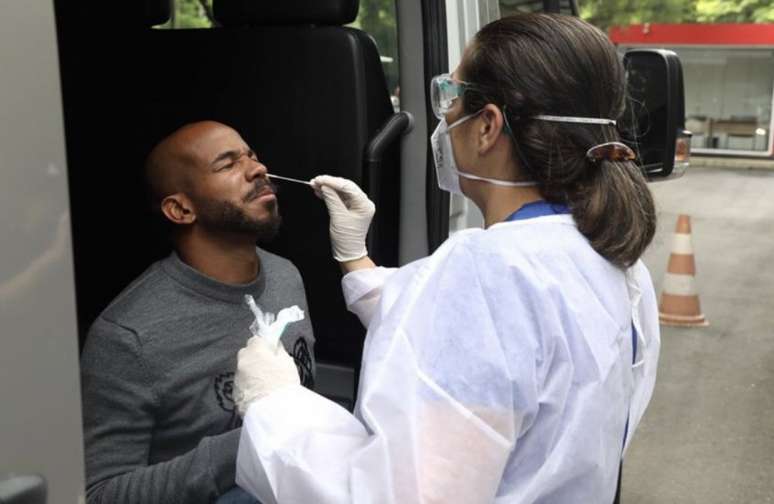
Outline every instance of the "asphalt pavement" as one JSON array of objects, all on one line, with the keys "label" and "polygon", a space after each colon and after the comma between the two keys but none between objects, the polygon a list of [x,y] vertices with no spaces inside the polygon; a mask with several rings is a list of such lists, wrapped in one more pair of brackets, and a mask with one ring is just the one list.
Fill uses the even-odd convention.
[{"label": "asphalt pavement", "polygon": [[696,280],[702,308],[711,326],[693,329],[662,327],[662,345],[658,376],[653,399],[634,437],[624,464],[622,504],[700,503],[705,504],[774,503],[774,171],[713,168],[691,168],[682,179],[651,184],[659,212],[658,232],[644,258],[659,293],[669,256],[672,236],[678,214],[690,215],[697,273]]}]

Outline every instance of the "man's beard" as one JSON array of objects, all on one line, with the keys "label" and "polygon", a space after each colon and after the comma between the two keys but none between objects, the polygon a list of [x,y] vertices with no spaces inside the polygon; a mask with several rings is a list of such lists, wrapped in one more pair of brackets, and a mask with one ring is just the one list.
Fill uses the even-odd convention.
[{"label": "man's beard", "polygon": [[269,215],[265,220],[256,219],[248,215],[243,209],[228,201],[215,200],[195,201],[198,212],[198,220],[202,226],[215,231],[255,235],[257,242],[264,243],[271,241],[278,233],[281,222],[281,217],[278,211],[276,200],[269,201],[264,205]]}]

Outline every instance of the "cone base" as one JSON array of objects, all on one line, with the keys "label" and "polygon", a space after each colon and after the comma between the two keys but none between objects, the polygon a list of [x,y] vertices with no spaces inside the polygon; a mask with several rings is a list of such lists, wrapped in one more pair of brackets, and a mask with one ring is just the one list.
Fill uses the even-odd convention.
[{"label": "cone base", "polygon": [[677,327],[705,327],[709,325],[709,323],[703,314],[692,316],[685,316],[670,314],[659,312],[659,320],[662,325]]}]

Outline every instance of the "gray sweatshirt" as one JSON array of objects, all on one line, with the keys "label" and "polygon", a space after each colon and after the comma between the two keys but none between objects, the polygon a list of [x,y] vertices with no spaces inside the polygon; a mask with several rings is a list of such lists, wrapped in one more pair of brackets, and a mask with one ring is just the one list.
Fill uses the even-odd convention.
[{"label": "gray sweatshirt", "polygon": [[176,254],[152,265],[108,306],[91,327],[81,359],[85,449],[88,504],[124,504],[209,503],[234,486],[236,457],[241,423],[233,399],[233,379],[237,352],[251,335],[248,329],[253,317],[242,296],[250,293],[262,309],[275,313],[288,306],[297,305],[306,312],[306,320],[289,325],[282,338],[285,348],[293,355],[304,385],[314,387],[313,337],[302,281],[297,269],[287,260],[258,249],[262,266],[260,275],[253,283],[237,286],[223,284],[207,277],[183,263]]}]

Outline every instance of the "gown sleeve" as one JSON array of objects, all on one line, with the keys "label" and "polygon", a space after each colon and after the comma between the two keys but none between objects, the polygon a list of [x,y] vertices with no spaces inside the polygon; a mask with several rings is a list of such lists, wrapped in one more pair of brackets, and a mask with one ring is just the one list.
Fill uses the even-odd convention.
[{"label": "gown sleeve", "polygon": [[[333,402],[300,387],[287,387],[268,396],[249,409],[244,421],[237,462],[237,483],[265,504],[290,502],[343,503],[491,503],[496,496],[510,453],[514,449],[526,411],[519,389],[534,390],[534,356],[524,355],[525,364],[516,374],[508,368],[500,340],[502,330],[494,319],[484,289],[501,289],[499,285],[483,286],[477,269],[481,266],[470,249],[459,243],[446,244],[410,271],[410,275],[395,274],[383,285],[383,293],[391,302],[380,302],[368,332],[358,401],[354,416]],[[507,299],[521,296],[517,291]]]},{"label": "gown sleeve", "polygon": [[362,323],[367,329],[380,302],[384,283],[397,272],[397,268],[376,267],[354,271],[349,273],[342,278],[342,287],[346,304],[349,311],[358,316]]}]

